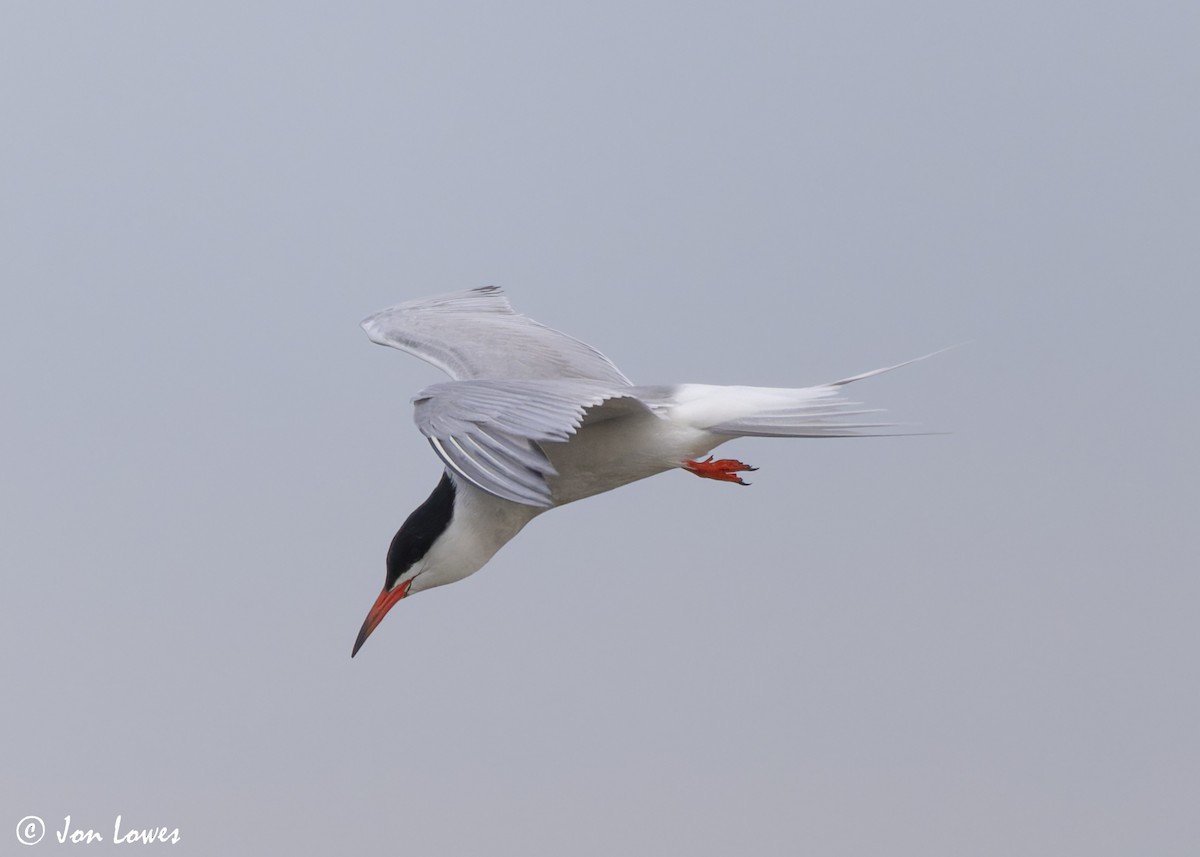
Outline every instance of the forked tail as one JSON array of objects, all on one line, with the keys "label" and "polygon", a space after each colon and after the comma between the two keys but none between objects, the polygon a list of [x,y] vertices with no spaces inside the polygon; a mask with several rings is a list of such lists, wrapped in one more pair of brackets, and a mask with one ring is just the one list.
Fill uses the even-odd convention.
[{"label": "forked tail", "polygon": [[841,394],[844,386],[926,359],[948,349],[942,350],[901,363],[824,384],[802,388],[729,387],[711,388],[704,407],[698,407],[700,397],[682,406],[694,408],[695,424],[715,433],[736,436],[789,437],[853,437],[927,433],[911,431],[887,431],[903,424],[862,418],[881,413],[883,409],[867,408]]}]

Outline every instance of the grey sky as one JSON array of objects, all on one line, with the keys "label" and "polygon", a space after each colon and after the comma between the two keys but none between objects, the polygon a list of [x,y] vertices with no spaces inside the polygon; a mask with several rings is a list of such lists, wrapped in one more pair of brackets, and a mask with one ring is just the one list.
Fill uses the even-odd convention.
[{"label": "grey sky", "polygon": [[[1200,486],[1196,270],[1200,270],[1199,13],[1193,4],[919,4],[303,4],[9,3],[0,17],[0,228],[2,441],[4,734],[0,854],[19,851],[11,830],[27,814],[111,833],[112,822],[181,828],[180,854],[355,853],[465,854],[1190,855],[1200,850],[1200,694],[1196,523]],[[635,381],[808,385],[969,340],[970,346],[862,385],[860,398],[947,436],[835,442],[741,440],[722,449],[760,467],[747,490],[672,473],[545,515],[472,578],[399,604],[353,662],[349,647],[381,584],[391,533],[435,485],[441,466],[412,425],[408,397],[442,376],[417,360],[369,344],[356,322],[391,302],[486,284],[504,285],[517,309],[596,345]]]}]

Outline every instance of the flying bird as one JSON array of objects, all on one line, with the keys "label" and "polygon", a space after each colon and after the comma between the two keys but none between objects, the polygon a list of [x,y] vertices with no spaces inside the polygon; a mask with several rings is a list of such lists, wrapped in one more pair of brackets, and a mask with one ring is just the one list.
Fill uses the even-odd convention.
[{"label": "flying bird", "polygon": [[443,475],[430,496],[405,521],[392,540],[387,556],[385,582],[354,643],[352,658],[395,603],[415,593],[471,576],[534,518],[545,511],[679,467],[699,477],[746,485],[739,474],[757,469],[735,459],[714,459],[710,451],[735,437],[839,437],[876,435],[895,424],[861,421],[868,411],[841,396],[843,386],[908,364],[903,363],[816,386],[792,388],[688,384],[636,386],[597,349],[515,312],[499,287],[491,286],[398,304],[367,317],[361,325],[373,342],[403,350],[444,370],[452,380],[427,387],[413,398],[415,422],[445,466]]}]

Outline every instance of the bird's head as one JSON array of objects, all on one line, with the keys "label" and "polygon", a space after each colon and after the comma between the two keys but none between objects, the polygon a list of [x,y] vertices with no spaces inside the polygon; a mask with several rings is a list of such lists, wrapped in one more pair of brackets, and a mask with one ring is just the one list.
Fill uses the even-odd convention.
[{"label": "bird's head", "polygon": [[411,514],[394,536],[387,557],[387,574],[384,587],[367,615],[356,640],[352,653],[353,657],[392,607],[401,600],[414,592],[442,582],[428,581],[428,585],[414,584],[415,579],[426,570],[430,550],[446,532],[454,515],[455,495],[454,484],[446,474],[441,480],[428,499]]}]

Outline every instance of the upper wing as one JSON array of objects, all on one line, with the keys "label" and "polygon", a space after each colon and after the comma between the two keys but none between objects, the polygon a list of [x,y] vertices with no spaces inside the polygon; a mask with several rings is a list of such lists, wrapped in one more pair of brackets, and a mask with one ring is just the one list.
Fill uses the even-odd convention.
[{"label": "upper wing", "polygon": [[454,380],[580,378],[627,386],[631,382],[599,351],[580,341],[514,312],[499,287],[491,286],[398,304],[369,316],[361,324],[372,341],[411,353],[446,371]]},{"label": "upper wing", "polygon": [[631,387],[588,380],[580,379],[548,381],[511,380],[450,382],[432,385],[414,397],[414,419],[444,463],[460,476],[489,493],[521,504],[544,507],[554,504],[546,478],[557,473],[538,443],[567,441],[582,424],[587,410],[617,397],[637,402]]}]

